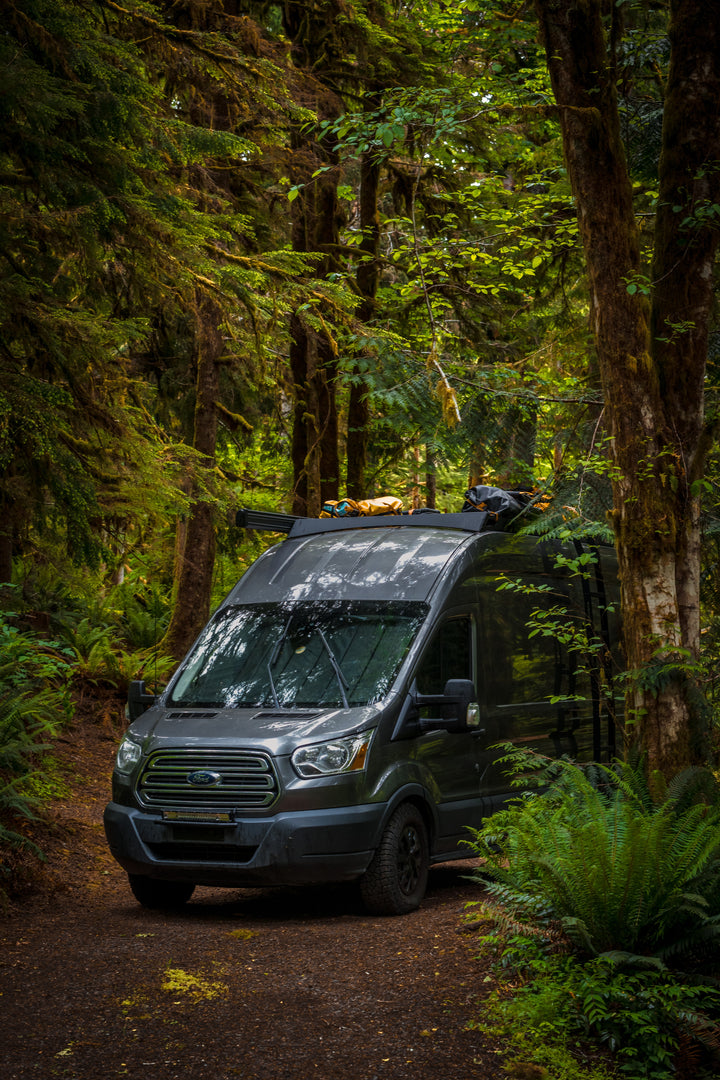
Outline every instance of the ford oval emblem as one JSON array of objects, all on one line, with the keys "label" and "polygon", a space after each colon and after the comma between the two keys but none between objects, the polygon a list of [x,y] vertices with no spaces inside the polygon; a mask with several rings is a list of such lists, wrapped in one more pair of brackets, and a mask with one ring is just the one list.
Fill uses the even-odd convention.
[{"label": "ford oval emblem", "polygon": [[200,787],[211,787],[216,786],[221,783],[222,779],[221,774],[213,771],[205,770],[196,770],[187,775],[187,782],[193,786]]}]

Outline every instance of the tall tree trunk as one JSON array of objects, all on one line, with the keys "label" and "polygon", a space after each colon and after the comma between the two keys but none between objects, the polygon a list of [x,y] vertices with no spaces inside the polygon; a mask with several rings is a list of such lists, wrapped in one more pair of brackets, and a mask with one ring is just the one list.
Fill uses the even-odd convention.
[{"label": "tall tree trunk", "polygon": [[317,335],[306,328],[297,315],[291,315],[291,332],[290,359],[295,398],[292,443],[293,470],[295,478],[293,508],[294,514],[318,516],[321,505],[321,475],[320,416]]},{"label": "tall tree trunk", "polygon": [[436,462],[434,451],[429,447],[426,447],[426,459],[425,463],[426,477],[426,496],[425,507],[432,509],[436,508],[437,485]]},{"label": "tall tree trunk", "polygon": [[12,524],[6,519],[7,523],[4,528],[0,526],[0,598],[4,599],[9,590],[2,591],[2,585],[11,584],[12,580],[12,564],[13,549]]},{"label": "tall tree trunk", "polygon": [[[190,487],[193,499],[187,519],[178,524],[178,539],[176,555],[173,611],[168,629],[161,643],[161,650],[179,659],[184,655],[209,617],[215,550],[215,524],[212,504],[201,491],[202,484],[196,478]],[[199,467],[211,470],[215,461],[218,425],[216,404],[219,388],[219,362],[224,349],[224,341],[220,326],[221,312],[219,307],[210,297],[198,296],[196,300],[196,319],[194,353],[196,376],[193,447],[201,455]]]},{"label": "tall tree trunk", "polygon": [[411,508],[416,511],[420,506],[421,502],[420,495],[421,473],[420,448],[416,443],[412,448],[413,469],[411,479],[410,496]]},{"label": "tall tree trunk", "polygon": [[[620,136],[613,57],[605,37],[604,20],[621,18],[621,8],[607,0],[535,0],[561,123],[565,151],[587,263],[595,337],[611,442],[614,500],[613,516],[619,559],[626,656],[630,677],[627,699],[627,743],[637,743],[647,754],[649,767],[669,775],[685,765],[705,759],[704,722],[695,706],[696,687],[684,658],[697,658],[699,638],[699,516],[694,484],[702,471],[704,456],[702,389],[705,369],[712,264],[718,236],[705,226],[683,227],[682,220],[718,200],[720,129],[716,102],[720,93],[720,0],[672,0],[670,30],[672,57],[667,89],[653,279],[652,314],[640,288],[641,263],[630,181]],[[609,39],[616,40],[617,22]]]},{"label": "tall tree trunk", "polygon": [[[362,299],[357,311],[357,318],[363,323],[370,323],[375,314],[377,289],[379,280],[379,259],[380,225],[378,211],[378,196],[380,177],[380,164],[373,152],[364,152],[361,161],[360,188],[360,223],[362,234],[360,252],[363,257],[357,268],[356,281]],[[351,386],[348,411],[347,462],[347,493],[350,498],[361,499],[366,497],[366,479],[368,432],[370,409],[368,401],[368,389],[359,369],[355,368],[353,382]]]},{"label": "tall tree trunk", "polygon": [[[338,377],[337,351],[329,330],[319,330],[298,311],[291,318],[290,362],[295,396],[292,447],[294,482],[293,513],[317,516],[324,500],[338,498],[339,484],[338,422],[336,393]],[[327,138],[315,143],[299,132],[294,138],[294,178],[301,190],[292,204],[293,219],[292,238],[294,251],[321,254],[314,272],[319,279],[338,268],[339,229],[342,217],[338,196],[339,158],[333,147],[335,140]],[[315,96],[311,104],[320,120],[335,119],[343,110],[341,101],[323,80],[337,45],[337,17],[340,11],[335,0],[314,0],[309,4],[286,4],[282,9],[284,29],[293,44],[292,56],[296,67],[309,73],[307,88]]]},{"label": "tall tree trunk", "polygon": [[720,119],[717,106],[720,89],[720,0],[688,3],[674,0],[670,25],[671,59],[665,102],[662,154],[660,164],[661,182],[655,226],[651,331],[662,399],[671,405],[684,482],[680,492],[684,512],[678,536],[678,547],[683,557],[677,573],[678,602],[683,641],[695,656],[699,650],[699,500],[696,493],[709,446],[709,434],[704,422],[704,388],[710,311],[713,303],[713,267],[720,238],[720,223],[717,218],[720,195]]},{"label": "tall tree trunk", "polygon": [[[290,360],[295,396],[293,435],[294,514],[318,515],[323,501],[338,498],[339,481],[338,426],[336,390],[338,375],[336,348],[328,330],[318,330],[296,312],[291,318]],[[319,252],[322,256],[315,270],[320,278],[336,267],[340,216],[337,194],[337,174],[333,171],[314,179],[304,174],[305,186],[293,204],[293,249],[304,253]]]},{"label": "tall tree trunk", "polygon": [[[338,375],[336,348],[328,331],[316,329],[297,313],[291,317],[290,359],[295,398],[292,451],[294,476],[294,513],[316,516],[325,500],[338,498],[339,481],[338,426],[336,390]],[[329,272],[334,265],[338,240],[337,180],[324,178],[310,183],[294,202],[293,248],[298,251],[324,253],[318,269],[319,277]]]}]

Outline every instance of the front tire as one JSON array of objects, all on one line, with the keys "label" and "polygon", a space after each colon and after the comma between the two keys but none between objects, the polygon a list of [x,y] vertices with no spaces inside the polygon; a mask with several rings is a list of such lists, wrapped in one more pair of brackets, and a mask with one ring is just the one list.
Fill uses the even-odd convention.
[{"label": "front tire", "polygon": [[388,915],[402,915],[417,909],[425,895],[429,869],[429,845],[427,828],[420,810],[410,803],[404,803],[396,810],[390,819],[373,858],[360,883],[361,894],[365,907],[371,914]]},{"label": "front tire", "polygon": [[182,907],[191,897],[195,887],[193,883],[161,880],[142,875],[128,874],[129,884],[134,896],[142,906],[151,909],[170,909]]}]

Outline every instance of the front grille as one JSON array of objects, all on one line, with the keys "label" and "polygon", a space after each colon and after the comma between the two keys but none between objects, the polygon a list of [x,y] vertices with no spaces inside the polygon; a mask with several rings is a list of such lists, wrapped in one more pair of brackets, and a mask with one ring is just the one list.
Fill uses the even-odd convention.
[{"label": "front grille", "polygon": [[[270,806],[278,796],[278,782],[270,757],[262,753],[246,750],[182,750],[160,750],[151,755],[143,769],[136,786],[137,799],[142,806],[149,809],[207,810],[264,809]],[[211,785],[201,786],[193,785],[188,778],[194,773],[214,773],[219,777]]]}]

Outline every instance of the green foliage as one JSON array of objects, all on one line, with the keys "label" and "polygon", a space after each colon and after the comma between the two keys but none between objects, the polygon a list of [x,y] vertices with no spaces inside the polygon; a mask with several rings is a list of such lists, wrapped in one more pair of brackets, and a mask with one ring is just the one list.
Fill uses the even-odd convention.
[{"label": "green foliage", "polygon": [[[285,43],[266,11],[241,34],[216,4],[190,5],[192,16],[150,3],[102,12],[70,1],[12,0],[8,33],[0,50],[7,135],[0,148],[5,169],[0,187],[6,259],[0,278],[8,348],[0,366],[0,443],[14,480],[0,488],[14,531],[42,528],[47,541],[66,544],[76,562],[115,564],[127,543],[161,531],[181,508],[189,461],[178,445],[192,439],[194,331],[192,313],[198,281],[214,292],[222,306],[227,349],[223,363],[217,476],[196,460],[189,469],[222,511],[221,481],[252,471],[268,414],[275,418],[278,458],[272,485],[277,500],[289,496],[287,408],[287,314],[294,309],[310,327],[335,339],[346,384],[361,374],[377,416],[370,434],[373,487],[413,486],[409,448],[419,440],[431,448],[441,469],[466,472],[471,449],[489,469],[535,470],[513,435],[514,426],[542,431],[535,415],[547,386],[541,363],[512,367],[526,347],[534,351],[558,308],[543,295],[552,266],[578,245],[553,122],[503,112],[522,90],[539,101],[548,84],[531,33],[488,12],[479,20],[461,8],[422,6],[398,24],[387,11],[323,7],[314,49],[330,39],[342,76],[360,110],[317,124],[284,84]],[[352,215],[343,233],[349,269],[316,279],[313,253],[288,250],[292,220],[277,197],[298,171],[286,144],[303,122],[303,148],[339,139],[347,190],[357,192],[359,159],[367,145],[383,166],[379,212],[383,251],[377,320],[362,326],[352,321],[355,261],[365,259],[362,228]],[[562,358],[567,387],[577,388],[566,343]],[[447,429],[455,399],[464,418],[457,433]],[[554,433],[565,427],[551,405],[545,423]],[[513,312],[512,344],[501,329],[506,309]],[[523,284],[540,285],[537,304]],[[314,175],[339,167],[324,160]],[[298,26],[298,48],[310,48]],[[511,159],[513,188],[505,184]]]},{"label": "green foliage", "polygon": [[76,665],[84,663],[97,650],[105,651],[111,648],[110,639],[112,635],[112,629],[106,625],[97,625],[88,617],[84,617],[76,625],[68,627],[64,635],[69,653],[73,658]]},{"label": "green foliage", "polygon": [[183,479],[191,471],[200,474],[206,488],[212,475],[206,461],[181,449],[184,419],[193,415],[193,315],[200,289],[215,293],[228,327],[224,395],[237,395],[247,377],[248,356],[264,343],[294,294],[293,280],[308,258],[270,247],[260,258],[251,229],[256,213],[243,213],[237,190],[223,179],[256,174],[258,148],[247,125],[244,134],[216,122],[219,112],[252,114],[264,132],[271,114],[295,109],[284,90],[282,72],[269,59],[257,57],[249,64],[234,34],[180,30],[153,3],[102,10],[68,0],[11,0],[0,46],[0,107],[4,120],[0,149],[0,250],[0,328],[4,343],[0,356],[0,532],[13,538],[33,530],[33,541],[63,543],[75,561],[97,567],[115,561],[130,533],[166,525],[183,506]]},{"label": "green foliage", "polygon": [[[483,940],[483,945],[496,953],[496,974],[501,984],[486,1003],[482,1016],[469,1026],[507,1041],[511,1058],[548,1069],[554,1080],[595,1080],[620,1074],[630,1080],[666,1080],[689,1073],[698,1078],[714,1076],[720,1040],[720,991],[714,986],[686,981],[669,971],[625,969],[614,957],[600,957],[583,960],[559,947],[557,943],[522,929],[512,928],[501,919]],[[498,914],[491,909],[484,912],[493,920]]]},{"label": "green foliage", "polygon": [[138,590],[135,584],[131,582],[131,587],[118,586],[113,601],[121,604],[122,612],[120,625],[125,639],[131,646],[148,649],[155,647],[162,637],[169,621],[170,601],[169,594],[154,582]]},{"label": "green foliage", "polygon": [[42,803],[46,790],[43,756],[61,725],[69,719],[72,711],[68,689],[69,664],[58,645],[20,631],[9,623],[7,615],[0,618],[0,844],[12,847],[26,847],[38,854],[37,849],[11,824],[15,818],[33,819],[36,810]]},{"label": "green foliage", "polygon": [[520,918],[560,927],[584,955],[653,956],[659,965],[691,963],[699,956],[717,956],[720,951],[720,802],[717,785],[705,772],[690,770],[664,790],[660,785],[654,801],[640,771],[627,764],[610,767],[595,766],[586,770],[565,761],[546,765],[524,752],[513,751],[506,760],[525,785],[551,782],[546,792],[531,791],[494,817],[473,837],[473,848],[487,860],[482,873],[490,875],[489,892]]},{"label": "green foliage", "polygon": [[17,788],[21,794],[37,800],[39,806],[47,805],[49,801],[57,799],[67,799],[71,794],[71,790],[67,776],[67,767],[58,761],[51,752],[43,754],[40,768],[25,774],[17,781]]},{"label": "green foliage", "polygon": [[694,1042],[707,1050],[717,1046],[720,1036],[720,993],[715,988],[683,982],[666,973],[652,971],[622,972],[609,958],[599,958],[583,966],[568,983],[568,990],[576,993],[579,1012],[589,1031],[617,1057],[621,1072],[628,1076],[648,1076],[656,1080],[676,1074],[681,1052]]},{"label": "green foliage", "polygon": [[121,628],[119,622],[96,624],[88,617],[84,617],[74,626],[67,627],[65,631],[66,651],[72,662],[72,673],[73,685],[78,688],[84,683],[115,689],[121,698],[127,694],[130,681],[143,677],[155,683],[163,683],[176,664],[173,658],[159,654],[155,645],[138,649],[124,649],[120,640]]},{"label": "green foliage", "polygon": [[[238,503],[289,510],[295,483],[291,459],[297,380],[289,365],[291,314],[329,346],[338,370],[329,374],[338,400],[340,452],[345,445],[350,387],[360,387],[369,401],[367,494],[422,495],[426,472],[438,476],[438,507],[457,509],[469,476],[503,484],[538,483],[554,503],[531,528],[546,536],[611,537],[608,453],[593,347],[588,334],[587,291],[574,207],[534,19],[505,5],[419,3],[397,15],[388,5],[246,6],[238,20],[217,0],[101,6],[69,0],[8,0],[0,53],[0,543],[10,541],[29,606],[43,613],[113,625],[118,638],[94,652],[87,676],[122,683],[112,656],[150,649],[166,630],[173,565],[172,530],[198,493],[213,506],[219,551],[213,603],[261,548],[233,535],[225,520]],[[654,210],[663,71],[668,57],[664,12],[621,4],[626,30],[618,55],[619,90],[644,246]],[[223,346],[214,405],[219,423],[214,459],[192,450],[197,360],[203,341],[196,310],[203,295],[217,303]],[[336,186],[339,236],[330,260],[299,227],[298,205],[327,182]],[[91,594],[107,597],[122,565],[157,585],[159,602],[142,590],[112,599],[122,618],[94,613]],[[379,170],[372,228],[359,210],[368,163]],[[361,317],[358,293],[361,271],[373,271],[377,288]],[[712,684],[718,634],[713,630],[706,680]],[[648,286],[641,274],[625,284],[640,293]],[[698,202],[697,216],[716,211]]]},{"label": "green foliage", "polygon": [[679,1075],[716,1076],[720,1041],[720,995],[716,980],[701,974],[716,971],[720,950],[718,888],[720,882],[719,793],[717,779],[707,770],[689,769],[668,782],[632,764],[582,769],[567,762],[542,762],[528,752],[511,751],[507,761],[525,795],[475,834],[474,849],[485,858],[479,876],[499,905],[484,909],[494,926],[483,942],[497,954],[497,972],[503,986],[490,999],[485,1016],[472,1025],[508,1040],[513,1054],[560,1075],[583,1077],[592,1073],[587,1060],[598,1050],[608,1053],[608,1064],[630,1080],[668,1080]]}]

